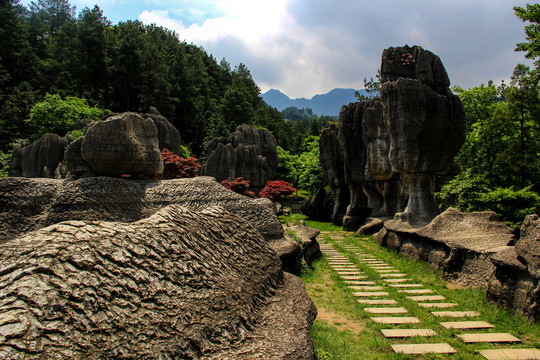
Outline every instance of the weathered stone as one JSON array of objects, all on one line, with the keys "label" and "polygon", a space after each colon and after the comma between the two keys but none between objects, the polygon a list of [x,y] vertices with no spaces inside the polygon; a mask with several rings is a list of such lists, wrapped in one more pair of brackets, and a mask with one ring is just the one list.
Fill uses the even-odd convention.
[{"label": "weathered stone", "polygon": [[76,177],[87,176],[93,176],[94,172],[90,165],[87,161],[83,159],[81,152],[83,137],[75,140],[66,148],[64,158],[64,163],[67,169],[68,173]]},{"label": "weathered stone", "polygon": [[196,212],[174,204],[163,208],[150,217],[133,223],[84,221],[61,223],[25,235],[0,245],[0,261],[2,290],[0,316],[0,357],[12,359],[30,359],[141,358],[154,359],[169,358],[250,359],[262,357],[280,359],[312,359],[313,351],[309,330],[317,313],[300,280],[281,271],[278,258],[261,235],[248,221],[219,207],[209,207]]},{"label": "weathered stone", "polygon": [[219,137],[214,139],[208,144],[207,151],[209,156],[204,166],[202,166],[200,171],[202,175],[211,176],[215,178],[218,182],[225,180],[233,180],[239,177],[243,177],[246,180],[250,181],[250,186],[253,191],[257,193],[265,186],[268,181],[274,179],[275,170],[279,159],[277,153],[277,144],[275,139],[269,131],[264,129],[257,129],[252,125],[242,124],[228,137]]},{"label": "weathered stone", "polygon": [[452,347],[448,344],[444,343],[438,343],[436,344],[409,344],[391,345],[392,349],[397,353],[408,354],[429,354],[433,353],[438,354],[447,354],[456,353],[457,351]]},{"label": "weathered stone", "polygon": [[68,144],[68,139],[54,134],[45,134],[37,141],[20,149],[16,149],[13,154],[8,174],[11,177],[46,178],[54,178],[55,171],[64,158],[64,152]]},{"label": "weathered stone", "polygon": [[516,251],[520,258],[524,259],[527,265],[529,273],[536,278],[540,278],[540,219],[538,215],[534,214],[535,215],[528,215],[525,219],[521,227],[520,238],[515,247]]},{"label": "weathered stone", "polygon": [[88,130],[83,139],[81,150],[82,158],[88,162],[97,175],[120,175],[124,174],[139,175],[154,175],[163,173],[163,163],[161,159],[157,134],[157,129],[152,119],[144,119],[140,114],[128,112],[109,118],[105,121],[97,123]]},{"label": "weathered stone", "polygon": [[172,152],[177,155],[181,155],[181,137],[179,131],[163,116],[159,112],[155,107],[151,107],[150,112],[142,116],[146,119],[151,119],[154,123],[157,129],[157,134],[159,146],[160,151],[166,148]]}]

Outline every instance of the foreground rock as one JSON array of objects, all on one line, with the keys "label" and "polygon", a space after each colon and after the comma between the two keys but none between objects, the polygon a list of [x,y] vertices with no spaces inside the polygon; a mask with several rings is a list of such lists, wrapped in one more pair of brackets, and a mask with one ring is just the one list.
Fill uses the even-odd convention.
[{"label": "foreground rock", "polygon": [[95,221],[71,221],[58,223],[0,244],[0,281],[2,288],[0,295],[0,358],[13,359],[100,359],[104,358],[159,359],[167,358],[248,359],[261,358],[284,359],[312,359],[313,351],[309,329],[317,313],[299,279],[281,272],[278,259],[259,232],[247,221],[219,207],[211,206],[199,212],[174,205],[163,208],[150,217],[131,223]]},{"label": "foreground rock", "polygon": [[279,159],[277,153],[277,144],[275,138],[268,130],[255,128],[253,125],[242,124],[228,137],[219,137],[212,140],[208,145],[207,150],[209,157],[205,164],[201,169],[201,175],[214,177],[219,182],[226,180],[232,180],[241,177],[250,182],[250,186],[253,191],[259,193],[269,180],[273,180],[277,164]]},{"label": "foreground rock", "polygon": [[490,259],[495,267],[495,271],[488,284],[487,295],[488,299],[499,302],[514,309],[525,316],[532,321],[540,321],[540,220],[538,215],[528,215],[521,228],[521,236],[516,245],[503,250]]},{"label": "foreground rock", "polygon": [[282,227],[274,211],[274,206],[269,199],[254,199],[240,195],[228,190],[211,178],[205,177],[159,181],[143,180],[130,180],[108,177],[91,177],[70,181],[17,178],[0,179],[0,228],[4,231],[0,232],[0,242],[5,241],[29,231],[36,230],[63,221],[75,220],[94,221],[134,222],[146,218],[168,205],[177,204],[193,210],[200,210],[213,205],[221,206],[251,223],[276,251],[283,261],[284,269],[293,272],[300,268],[301,248],[294,240],[286,238]]},{"label": "foreground rock", "polygon": [[321,257],[322,255],[319,244],[315,238],[320,234],[320,230],[311,227],[306,225],[305,221],[301,220],[299,225],[286,227],[285,231],[293,233],[301,242],[301,245],[304,263],[309,266],[317,259]]}]

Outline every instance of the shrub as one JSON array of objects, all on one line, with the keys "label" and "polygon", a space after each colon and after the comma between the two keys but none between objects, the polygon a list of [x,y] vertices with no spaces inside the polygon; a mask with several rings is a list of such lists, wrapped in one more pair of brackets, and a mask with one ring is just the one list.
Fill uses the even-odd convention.
[{"label": "shrub", "polygon": [[293,194],[297,190],[289,185],[290,183],[280,180],[276,180],[274,181],[268,181],[264,189],[260,192],[259,196],[262,198],[268,198],[274,202],[280,201],[281,197]]},{"label": "shrub", "polygon": [[161,152],[161,156],[164,164],[164,178],[167,179],[188,178],[192,178],[197,176],[199,165],[196,158],[192,157],[187,158],[183,158],[173,153],[165,147]]},{"label": "shrub", "polygon": [[231,181],[227,180],[223,180],[221,183],[224,187],[237,193],[243,195],[251,197],[255,197],[255,194],[247,189],[251,186],[250,185],[248,180],[245,180],[241,177],[239,177],[234,180]]}]

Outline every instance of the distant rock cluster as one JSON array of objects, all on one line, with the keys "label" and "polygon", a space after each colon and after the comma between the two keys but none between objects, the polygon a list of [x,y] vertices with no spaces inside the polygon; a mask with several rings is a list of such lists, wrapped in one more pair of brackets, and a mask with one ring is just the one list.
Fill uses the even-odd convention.
[{"label": "distant rock cluster", "polygon": [[343,106],[340,113],[338,129],[330,128],[323,133],[320,144],[321,161],[328,184],[332,187],[335,205],[332,217],[334,221],[356,230],[368,217],[390,218],[397,214],[416,226],[422,226],[430,222],[440,211],[434,199],[434,183],[436,174],[445,172],[450,162],[459,150],[465,139],[465,117],[461,100],[449,90],[450,81],[439,57],[417,46],[410,46],[385,49],[382,56],[381,75],[381,89],[379,97]]}]

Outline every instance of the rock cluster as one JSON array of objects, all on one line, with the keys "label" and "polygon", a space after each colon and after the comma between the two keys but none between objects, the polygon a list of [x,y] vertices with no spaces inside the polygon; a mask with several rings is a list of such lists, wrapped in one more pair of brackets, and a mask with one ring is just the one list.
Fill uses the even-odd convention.
[{"label": "rock cluster", "polygon": [[10,165],[9,177],[47,178],[57,178],[89,176],[112,175],[117,176],[125,174],[138,175],[153,175],[163,173],[163,167],[160,152],[163,148],[167,148],[176,154],[180,154],[181,139],[178,130],[154,108],[147,114],[129,113],[113,114],[103,121],[94,124],[79,120],[80,127],[85,129],[85,136],[70,143],[67,138],[52,134],[46,134],[40,140],[23,148],[15,149]]},{"label": "rock cluster", "polygon": [[[385,49],[382,56],[380,97],[343,106],[340,113],[338,134],[323,134],[320,148],[321,158],[328,183],[334,188],[337,207],[334,211],[333,218],[340,219],[344,201],[339,195],[345,181],[351,195],[343,222],[347,227],[355,229],[369,217],[390,218],[399,212],[402,219],[418,227],[428,224],[440,211],[434,199],[434,174],[443,173],[465,140],[465,119],[463,107],[458,97],[450,92],[448,76],[438,56],[417,46],[410,46]],[[327,159],[333,159],[337,165],[336,140],[341,151],[344,166],[342,179],[335,165],[325,166]]]},{"label": "rock cluster", "polygon": [[279,359],[312,359],[313,351],[309,330],[317,312],[298,278],[282,272],[276,255],[250,223],[220,207],[208,207],[197,212],[178,205],[163,208],[148,218],[131,223],[95,221],[70,221],[58,223],[0,244],[0,281],[3,285],[0,301],[0,357],[7,359],[69,359],[134,358],[157,359],[169,358],[242,359],[266,358]]},{"label": "rock cluster", "polygon": [[207,151],[209,156],[205,164],[200,171],[202,175],[214,177],[219,182],[226,180],[232,180],[241,177],[250,182],[251,189],[256,193],[260,192],[269,180],[273,180],[275,172],[279,159],[277,153],[277,144],[275,138],[268,130],[255,128],[253,125],[242,124],[228,137],[219,137],[214,139],[208,144]]}]

